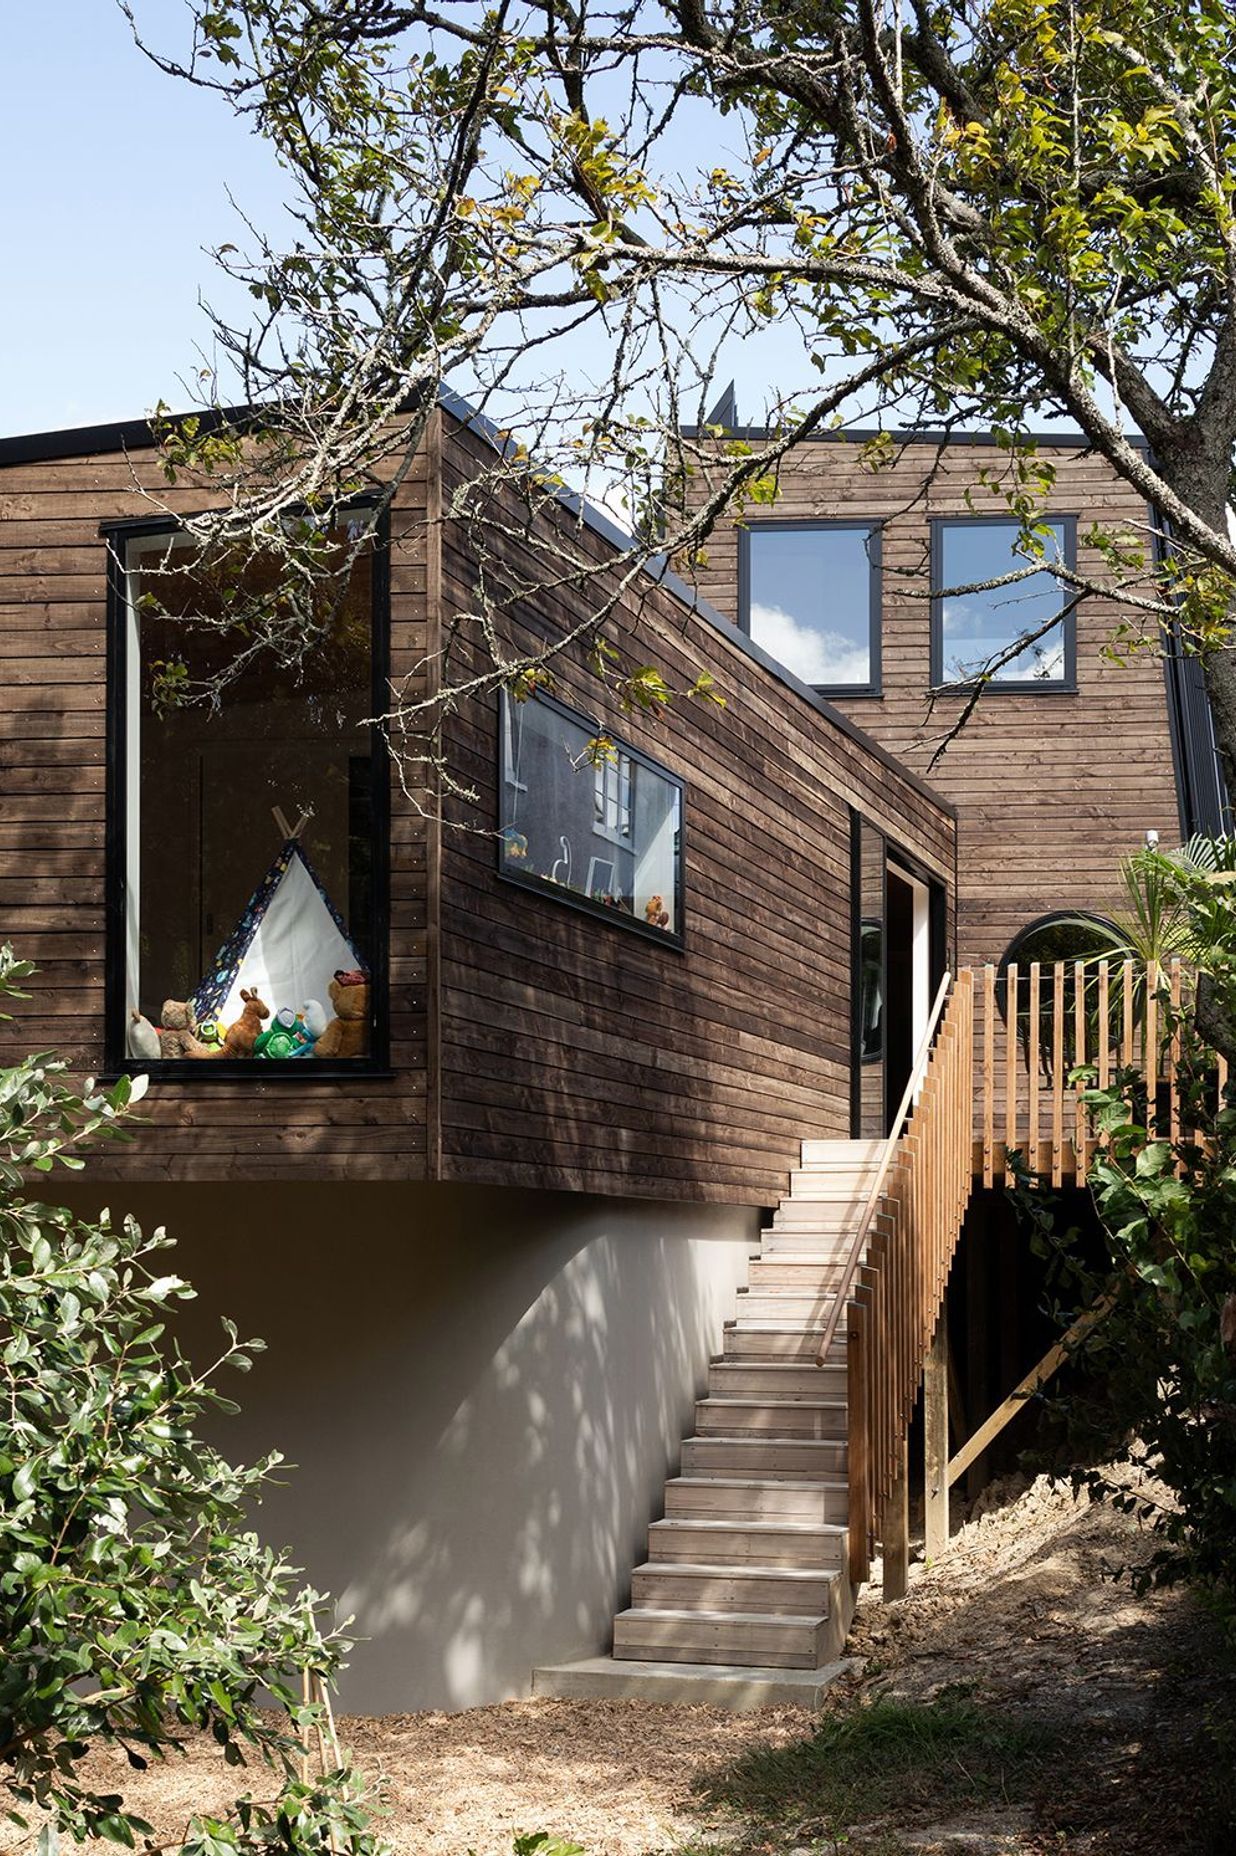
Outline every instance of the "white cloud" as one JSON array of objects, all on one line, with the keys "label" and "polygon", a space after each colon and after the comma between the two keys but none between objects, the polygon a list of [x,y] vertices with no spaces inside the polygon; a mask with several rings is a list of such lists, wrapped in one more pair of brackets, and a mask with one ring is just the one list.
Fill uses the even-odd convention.
[{"label": "white cloud", "polygon": [[781,608],[753,602],[751,608],[751,633],[754,640],[772,656],[806,683],[820,685],[863,685],[870,681],[869,649],[836,631],[813,627],[803,623]]}]

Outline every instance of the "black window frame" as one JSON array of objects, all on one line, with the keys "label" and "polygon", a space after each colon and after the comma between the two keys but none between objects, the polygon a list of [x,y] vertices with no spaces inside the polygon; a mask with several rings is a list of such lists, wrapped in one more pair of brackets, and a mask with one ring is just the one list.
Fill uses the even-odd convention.
[{"label": "black window frame", "polygon": [[[947,529],[985,527],[1018,529],[1015,518],[1000,516],[943,515],[930,518],[929,570],[930,574],[930,675],[932,693],[940,694],[973,691],[979,679],[944,680],[943,664],[943,537]],[[1023,695],[1077,695],[1077,605],[1076,601],[1060,620],[1064,638],[1064,674],[1061,679],[993,678],[981,684],[984,698],[991,693]],[[1042,520],[1062,526],[1064,533],[1064,566],[1076,572],[1078,516],[1053,511],[1044,513]],[[1068,589],[1061,584],[1062,604],[1068,601]],[[1010,553],[1010,564],[1015,564],[1018,557]]]},{"label": "black window frame", "polygon": [[[686,878],[686,806],[687,784],[684,778],[595,719],[545,691],[537,690],[519,705],[504,687],[499,693],[496,736],[496,792],[498,816],[495,821],[496,873],[500,881],[561,907],[569,908],[637,935],[659,947],[681,952],[686,950],[687,883]],[[678,790],[679,818],[675,864],[676,910],[677,930],[671,932],[593,900],[590,896],[518,871],[506,856],[502,822],[508,714],[529,704],[541,704],[587,732],[590,737],[604,736],[617,750]]]},{"label": "black window frame", "polygon": [[[869,679],[863,684],[830,683],[805,685],[824,699],[882,696],[882,557],[883,521],[865,518],[786,518],[746,521],[739,530],[738,585],[739,627],[775,663],[769,648],[753,638],[751,627],[751,537],[754,532],[801,531],[849,531],[865,533],[869,573]],[[798,674],[791,666],[783,667],[797,678]]]},{"label": "black window frame", "polygon": [[[125,960],[127,820],[125,762],[127,715],[128,624],[127,557],[130,543],[180,534],[184,526],[173,517],[105,522],[98,529],[107,550],[106,590],[107,666],[106,711],[105,944],[104,1052],[106,1076],[143,1074],[160,1083],[234,1082],[242,1077],[256,1086],[284,1079],[300,1083],[390,1075],[390,787],[388,750],[380,727],[370,726],[372,817],[371,909],[372,945],[369,951],[371,1031],[369,1055],[345,1060],[277,1059],[145,1060],[128,1055]],[[390,666],[390,517],[384,507],[374,529],[371,566],[371,713],[378,717],[388,705]],[[368,499],[359,499],[335,512],[341,517],[370,506]]]}]

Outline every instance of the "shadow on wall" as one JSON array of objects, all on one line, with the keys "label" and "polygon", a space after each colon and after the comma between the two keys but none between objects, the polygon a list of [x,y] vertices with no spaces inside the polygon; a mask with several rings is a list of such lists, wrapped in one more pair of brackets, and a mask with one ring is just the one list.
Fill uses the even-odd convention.
[{"label": "shadow on wall", "polygon": [[596,1652],[607,1645],[613,1612],[627,1602],[630,1568],[645,1557],[644,1528],[661,1509],[663,1477],[675,1461],[757,1231],[755,1211],[456,1186],[306,1185],[131,1187],[123,1201],[144,1223],[164,1222],[181,1243],[176,1266],[200,1291],[180,1327],[186,1350],[203,1359],[224,1313],[269,1344],[235,1392],[245,1409],[218,1437],[233,1457],[279,1448],[297,1467],[263,1507],[262,1532],[291,1548],[313,1584],[331,1589],[361,1637],[341,1686],[346,1709],[371,1712],[467,1707],[527,1692],[533,1664]]}]

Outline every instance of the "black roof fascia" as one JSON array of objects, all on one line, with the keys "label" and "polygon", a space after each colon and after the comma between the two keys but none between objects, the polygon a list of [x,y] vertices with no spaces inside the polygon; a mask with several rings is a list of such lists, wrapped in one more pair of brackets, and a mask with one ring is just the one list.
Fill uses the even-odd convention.
[{"label": "black roof fascia", "polygon": [[[645,574],[699,617],[724,634],[735,647],[819,713],[825,720],[929,801],[942,815],[956,819],[957,808],[837,709],[773,659],[742,631],[736,621],[721,613],[672,571],[665,557],[656,556],[644,565]],[[119,451],[153,448],[155,442],[149,418],[0,439],[0,467]],[[451,389],[439,387],[439,406],[505,456],[517,449],[517,441]],[[624,552],[631,547],[633,537],[576,493],[564,488],[554,493],[565,509],[610,545]],[[198,416],[207,430],[258,418],[261,408],[241,407],[166,415],[168,424]]]}]

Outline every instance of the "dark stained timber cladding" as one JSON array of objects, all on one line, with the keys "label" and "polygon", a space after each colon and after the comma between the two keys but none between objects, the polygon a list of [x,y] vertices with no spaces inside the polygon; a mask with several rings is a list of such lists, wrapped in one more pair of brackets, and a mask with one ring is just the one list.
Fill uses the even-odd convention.
[{"label": "dark stained timber cladding", "polygon": [[[757,660],[733,628],[690,613],[677,597],[647,584],[621,604],[608,630],[629,664],[651,664],[679,691],[709,671],[726,707],[680,696],[660,720],[622,713],[590,666],[585,646],[568,647],[558,665],[559,696],[684,780],[686,862],[682,949],[654,943],[494,877],[500,779],[497,699],[467,705],[450,723],[446,745],[452,776],[477,790],[476,804],[449,803],[442,855],[442,1165],[445,1178],[737,1203],[774,1203],[806,1137],[847,1137],[850,1123],[851,807],[951,887],[955,831],[950,811]],[[576,627],[589,609],[579,594],[558,589],[505,607],[506,645],[526,648]],[[480,568],[466,524],[447,521],[442,538],[443,625],[474,609]],[[476,436],[445,420],[443,467],[446,503],[488,459]],[[533,584],[545,531],[534,524],[528,542],[487,540],[487,577],[503,544],[513,583]],[[556,538],[602,561],[604,544],[563,517]],[[451,651],[457,679],[482,665],[462,624]],[[512,499],[503,527],[508,538],[520,534],[519,508]]]},{"label": "dark stained timber cladding", "polygon": [[[163,484],[155,459],[136,431],[124,437],[135,449],[94,456],[46,446],[26,457],[11,448],[0,467],[0,630],[7,686],[0,740],[0,934],[41,969],[0,1035],[7,1056],[38,1048],[58,1050],[85,1074],[103,1071],[107,798],[106,619],[107,546],[99,525],[150,520],[151,509],[134,476],[175,512],[186,514],[206,500],[200,491]],[[104,1149],[92,1165],[100,1179],[419,1178],[426,1173],[427,944],[425,811],[390,783],[390,1074],[268,1080],[259,1074],[213,1083],[178,1078],[152,1087],[132,1146]],[[422,461],[402,485],[392,517],[390,592],[392,678],[413,677],[425,661],[426,475]]]},{"label": "dark stained timber cladding", "polygon": [[[997,448],[976,438],[964,443],[907,442],[885,469],[869,470],[856,443],[830,442],[803,446],[782,461],[776,510],[785,519],[875,520],[882,523],[882,689],[879,695],[834,699],[851,719],[956,806],[958,817],[958,956],[965,963],[996,961],[1020,927],[1055,909],[1108,909],[1118,904],[1118,863],[1156,829],[1165,844],[1178,841],[1181,828],[1165,668],[1153,651],[1135,652],[1118,664],[1103,654],[1122,617],[1114,601],[1091,597],[1076,609],[1076,690],[1005,686],[983,697],[959,737],[933,759],[963,700],[947,693],[930,705],[931,663],[930,541],[932,521],[1004,515],[1005,505],[978,477],[985,468],[997,481],[1009,462]],[[1148,508],[1100,459],[1058,440],[1042,440],[1056,473],[1045,514],[1076,519],[1080,572],[1101,578],[1102,563],[1086,540],[1092,524],[1125,530],[1147,546]],[[700,593],[722,611],[737,614],[741,577],[735,528],[719,525],[696,577]]]}]

